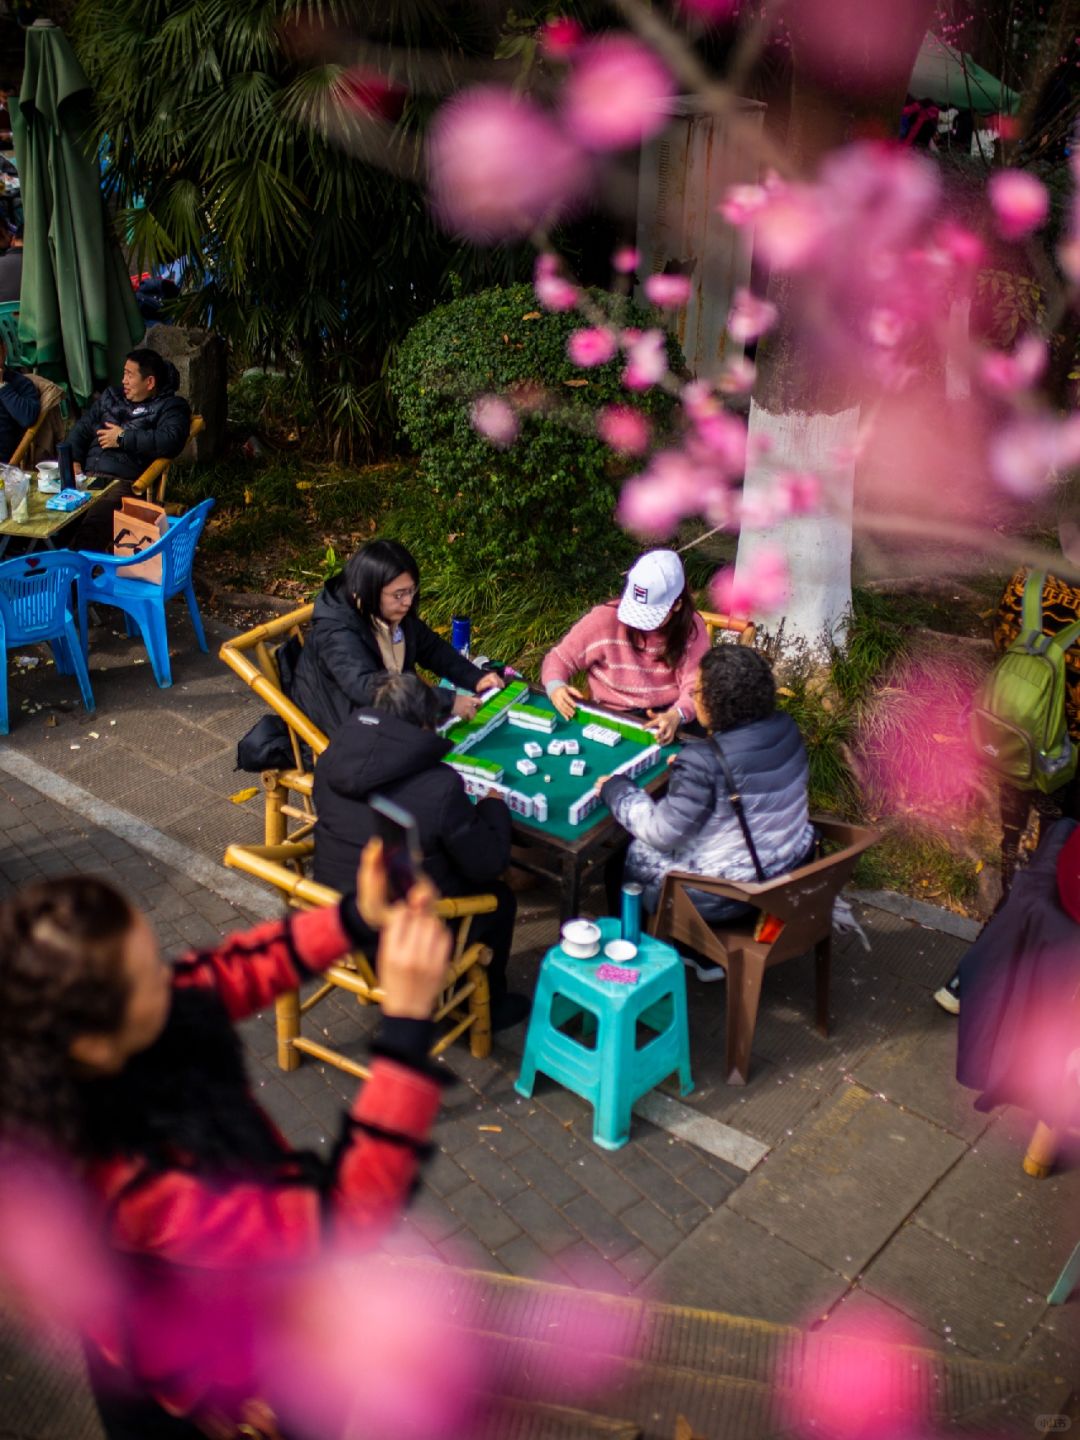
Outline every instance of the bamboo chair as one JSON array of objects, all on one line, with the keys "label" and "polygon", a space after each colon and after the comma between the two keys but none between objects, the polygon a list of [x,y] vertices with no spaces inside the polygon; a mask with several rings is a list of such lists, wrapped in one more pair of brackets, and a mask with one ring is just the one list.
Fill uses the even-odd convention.
[{"label": "bamboo chair", "polygon": [[[486,968],[492,956],[489,947],[468,941],[471,916],[494,912],[497,903],[493,895],[440,899],[435,911],[445,919],[460,919],[447,986],[440,998],[433,1018],[450,1023],[432,1048],[432,1055],[439,1055],[460,1036],[468,1032],[471,1054],[478,1059],[486,1058],[491,1052],[490,994]],[[278,1065],[284,1071],[296,1070],[305,1054],[365,1080],[370,1072],[357,1062],[301,1033],[301,1019],[338,987],[354,995],[361,1005],[378,1005],[383,998],[372,959],[359,952],[322,973],[320,986],[303,1001],[296,990],[278,997],[275,1003]],[[309,839],[298,842],[259,846],[229,845],[224,863],[275,887],[291,908],[306,909],[339,904],[340,893],[303,876],[303,867],[314,854],[314,842]]]},{"label": "bamboo chair", "polygon": [[716,636],[723,632],[734,632],[738,637],[735,643],[745,646],[753,645],[757,634],[757,629],[753,622],[748,619],[730,616],[725,613],[699,610],[698,613],[705,624],[710,646],[716,643]]},{"label": "bamboo chair", "polygon": [[24,431],[23,435],[11,456],[9,464],[22,467],[24,460],[29,461],[32,457],[35,441],[54,411],[59,415],[63,394],[58,385],[30,371],[27,376],[39,392],[40,406],[38,419]]},{"label": "bamboo chair", "polygon": [[[727,1010],[725,1066],[728,1084],[747,1084],[764,971],[815,949],[816,977],[816,1020],[819,1033],[827,1036],[833,902],[851,875],[859,855],[880,838],[877,830],[825,820],[813,821],[823,844],[840,848],[784,876],[759,883],[740,883],[676,871],[666,874],[651,929],[656,938],[689,946],[722,967],[726,973]],[[762,915],[782,923],[773,939],[756,939],[760,917],[712,924],[703,919],[686,890],[691,889],[749,904]]]},{"label": "bamboo chair", "polygon": [[[316,758],[326,750],[329,738],[283,693],[276,657],[277,648],[291,638],[303,639],[304,628],[314,612],[312,603],[225,641],[220,650],[220,657],[287,725],[294,761],[293,768],[263,771],[262,780],[264,791],[264,840],[268,847],[305,839],[313,831],[315,815],[312,803],[313,770],[305,765],[302,744],[307,745]],[[296,822],[296,828],[290,833],[290,822]]]},{"label": "bamboo chair", "polygon": [[[151,463],[134,482],[133,488],[136,495],[146,498],[160,506],[164,506],[168,477],[173,459],[159,458]],[[206,428],[202,415],[194,414],[191,421],[187,442],[188,445]]]}]

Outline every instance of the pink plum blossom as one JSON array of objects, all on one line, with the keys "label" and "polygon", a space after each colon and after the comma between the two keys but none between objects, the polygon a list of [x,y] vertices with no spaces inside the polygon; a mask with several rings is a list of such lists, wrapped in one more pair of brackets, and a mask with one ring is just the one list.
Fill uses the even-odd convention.
[{"label": "pink plum blossom", "polygon": [[661,308],[676,309],[687,303],[691,292],[691,283],[689,277],[679,274],[654,274],[645,279],[644,290],[647,298],[654,304]]},{"label": "pink plum blossom", "polygon": [[582,42],[584,32],[580,23],[571,17],[560,16],[548,20],[542,27],[540,41],[542,52],[546,58],[557,61],[568,59]]},{"label": "pink plum blossom", "polygon": [[927,1365],[916,1348],[919,1339],[911,1326],[898,1318],[860,1317],[855,1333],[844,1333],[840,1328],[811,1333],[794,1342],[781,1360],[777,1380],[783,1384],[795,1429],[807,1437],[826,1436],[833,1440],[893,1440],[914,1435],[918,1417],[913,1400],[929,1381],[911,1373]]},{"label": "pink plum blossom", "polygon": [[559,312],[575,309],[581,297],[578,287],[560,275],[556,258],[548,253],[541,253],[537,258],[534,269],[534,290],[540,303],[550,311]]},{"label": "pink plum blossom", "polygon": [[738,394],[749,393],[755,384],[757,372],[755,364],[745,356],[736,356],[726,363],[717,382],[717,387],[723,394]]},{"label": "pink plum blossom", "polygon": [[775,325],[778,313],[775,305],[767,300],[757,297],[747,288],[741,286],[735,292],[732,306],[727,321],[727,332],[734,340],[745,343],[757,340]]},{"label": "pink plum blossom", "polygon": [[716,405],[713,412],[696,417],[688,446],[691,453],[715,465],[732,477],[740,476],[746,468],[747,428],[745,421]]},{"label": "pink plum blossom", "polygon": [[738,11],[742,0],[678,0],[679,8],[684,12],[714,23],[731,19]]},{"label": "pink plum blossom", "polygon": [[716,575],[710,585],[710,600],[716,609],[729,615],[744,616],[776,613],[787,600],[790,582],[787,561],[782,551],[775,546],[763,545],[754,551],[751,557],[737,569],[729,567]]},{"label": "pink plum blossom", "polygon": [[764,186],[753,184],[740,184],[729,187],[717,208],[722,217],[731,225],[738,227],[748,225],[767,202],[769,194]]},{"label": "pink plum blossom", "polygon": [[629,274],[636,270],[641,260],[640,252],[632,246],[621,246],[613,253],[612,260],[613,269],[619,274]]},{"label": "pink plum blossom", "polygon": [[813,186],[799,184],[781,187],[768,197],[766,204],[755,215],[755,245],[767,264],[778,270],[793,271],[803,269],[815,259],[828,238],[829,222],[825,200]]},{"label": "pink plum blossom", "polygon": [[563,97],[564,125],[577,142],[590,150],[603,151],[632,147],[658,133],[667,123],[674,83],[668,69],[647,46],[626,35],[613,35],[589,42],[576,50]]},{"label": "pink plum blossom", "polygon": [[990,445],[990,466],[993,477],[1002,488],[1015,495],[1025,497],[1041,493],[1059,471],[1080,464],[1080,415],[1063,422],[1044,416],[1017,418],[997,432]]},{"label": "pink plum blossom", "polygon": [[904,336],[907,326],[905,319],[897,310],[887,305],[875,307],[869,314],[867,324],[867,330],[869,337],[874,344],[883,348],[890,349],[896,346]]},{"label": "pink plum blossom", "polygon": [[939,226],[935,234],[935,242],[948,256],[956,266],[967,269],[975,269],[980,263],[986,250],[980,237],[970,230],[954,222],[947,221]]},{"label": "pink plum blossom", "polygon": [[774,476],[773,487],[779,509],[787,515],[796,517],[814,513],[820,506],[822,495],[822,485],[818,476],[808,472],[786,471]]},{"label": "pink plum blossom", "polygon": [[989,198],[999,233],[1006,240],[1022,239],[1040,227],[1046,219],[1049,209],[1049,195],[1043,183],[1028,172],[1012,169],[994,172],[989,181]]},{"label": "pink plum blossom", "polygon": [[1048,360],[1048,354],[1045,342],[1037,336],[1027,335],[1021,340],[1012,353],[994,351],[988,352],[981,357],[979,364],[979,375],[988,389],[1000,394],[1009,395],[1031,388],[1043,374]]},{"label": "pink plum blossom", "polygon": [[608,327],[591,327],[578,330],[571,334],[567,343],[567,350],[570,360],[576,365],[582,367],[592,367],[605,363],[613,357],[617,350],[617,342],[615,334]]},{"label": "pink plum blossom", "polygon": [[503,398],[493,394],[484,394],[474,400],[470,410],[470,420],[474,429],[499,448],[505,448],[511,445],[517,436],[519,428],[518,418],[513,408]]},{"label": "pink plum blossom", "polygon": [[638,533],[658,538],[669,535],[678,523],[688,515],[695,513],[701,499],[701,484],[698,469],[686,455],[679,451],[660,451],[654,455],[645,471],[633,477],[624,485],[616,513],[620,523]]},{"label": "pink plum blossom", "polygon": [[485,85],[463,92],[441,107],[428,135],[427,158],[433,203],[443,227],[478,243],[494,243],[524,236],[539,225],[549,224],[567,213],[584,194],[591,167],[582,152],[545,111],[531,101],[500,88]]},{"label": "pink plum blossom", "polygon": [[642,455],[648,448],[651,433],[648,421],[639,411],[629,406],[609,405],[601,411],[597,419],[597,430],[600,436],[612,449],[627,455]]},{"label": "pink plum blossom", "polygon": [[667,356],[664,333],[658,329],[649,329],[632,342],[627,353],[628,362],[623,373],[623,383],[629,390],[646,390],[661,380],[667,372]]}]

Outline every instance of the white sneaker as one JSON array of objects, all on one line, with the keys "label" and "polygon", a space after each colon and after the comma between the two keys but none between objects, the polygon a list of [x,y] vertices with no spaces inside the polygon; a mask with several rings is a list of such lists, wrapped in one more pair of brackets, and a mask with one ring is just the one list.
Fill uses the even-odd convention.
[{"label": "white sneaker", "polygon": [[958,1015],[960,1011],[960,998],[947,984],[935,992],[933,998],[940,1007],[951,1015]]},{"label": "white sneaker", "polygon": [[712,964],[702,965],[684,954],[682,959],[685,966],[693,970],[698,979],[705,983],[714,983],[726,980],[726,972],[721,966]]}]

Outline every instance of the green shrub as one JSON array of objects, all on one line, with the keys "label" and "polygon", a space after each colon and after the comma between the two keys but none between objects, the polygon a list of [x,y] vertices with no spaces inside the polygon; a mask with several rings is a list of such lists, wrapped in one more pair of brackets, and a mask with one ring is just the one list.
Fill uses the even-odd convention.
[{"label": "green shrub", "polygon": [[[542,313],[528,284],[463,296],[429,313],[408,333],[391,374],[390,385],[404,432],[420,459],[420,477],[430,496],[432,520],[462,571],[510,577],[531,574],[587,586],[599,569],[618,569],[639,547],[614,524],[613,513],[621,482],[633,467],[616,457],[594,434],[595,411],[610,402],[634,403],[662,429],[672,410],[671,398],[656,390],[634,398],[620,384],[621,358],[585,371],[573,365],[565,352],[569,334],[586,323],[578,313]],[[516,443],[502,451],[476,432],[469,421],[472,399],[483,392],[529,399]],[[651,316],[629,302],[598,291],[591,294],[596,307],[623,325],[648,326]],[[669,342],[670,365],[682,366],[677,344]]]}]

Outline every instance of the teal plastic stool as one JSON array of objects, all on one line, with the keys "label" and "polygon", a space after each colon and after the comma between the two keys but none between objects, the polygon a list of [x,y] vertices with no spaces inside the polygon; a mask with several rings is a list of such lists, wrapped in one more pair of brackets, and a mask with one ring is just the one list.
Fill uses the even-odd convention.
[{"label": "teal plastic stool", "polygon": [[[685,975],[679,954],[668,945],[643,934],[636,957],[624,968],[639,970],[640,980],[632,985],[597,979],[596,970],[606,962],[602,947],[620,936],[620,922],[613,918],[600,919],[601,953],[589,961],[574,959],[557,946],[548,951],[541,966],[516,1092],[530,1098],[538,1070],[588,1101],[594,1109],[593,1142],[606,1149],[618,1149],[629,1140],[631,1108],[640,1097],[676,1072],[682,1096],[694,1090],[690,1062]],[[580,1036],[568,1032],[580,1026]]]}]

